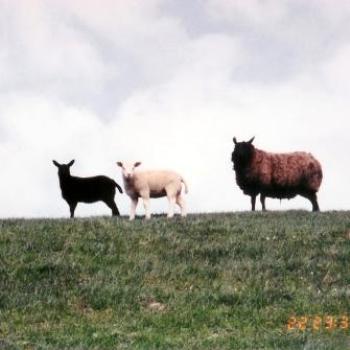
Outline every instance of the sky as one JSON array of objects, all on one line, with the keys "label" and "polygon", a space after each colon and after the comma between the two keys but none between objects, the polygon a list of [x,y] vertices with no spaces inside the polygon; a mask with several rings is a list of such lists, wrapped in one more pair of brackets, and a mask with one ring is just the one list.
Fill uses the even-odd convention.
[{"label": "sky", "polygon": [[[71,174],[79,176],[107,175],[122,184],[121,172],[115,161],[142,161],[140,169],[172,169],[182,174],[190,186],[186,199],[189,212],[205,212],[250,210],[250,199],[237,187],[230,159],[233,148],[232,138],[247,140],[254,136],[256,148],[274,152],[308,151],[322,163],[324,179],[319,192],[320,210],[350,210],[350,173],[348,145],[350,102],[350,1],[332,0],[189,0],[0,0],[0,199],[0,217],[68,217],[68,206],[61,197],[56,169],[51,160],[66,163],[75,158]],[[274,210],[300,209],[311,210],[308,200],[298,197],[291,200],[266,199],[267,208]],[[102,203],[77,205],[76,216],[110,215],[110,210]],[[127,195],[117,195],[116,202],[123,216],[128,214],[130,201]],[[166,199],[154,199],[151,203],[152,212],[167,211]],[[136,212],[143,215],[143,205]]]}]

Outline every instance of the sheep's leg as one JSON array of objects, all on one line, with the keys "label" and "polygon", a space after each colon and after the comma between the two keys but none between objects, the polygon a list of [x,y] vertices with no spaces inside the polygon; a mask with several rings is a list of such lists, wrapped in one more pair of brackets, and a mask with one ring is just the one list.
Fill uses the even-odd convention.
[{"label": "sheep's leg", "polygon": [[132,198],[131,200],[130,215],[129,220],[133,220],[135,219],[135,215],[138,202],[138,198]]},{"label": "sheep's leg", "polygon": [[265,202],[266,196],[262,194],[260,194],[260,201],[262,206],[262,210],[265,211],[266,211]]},{"label": "sheep's leg", "polygon": [[69,202],[70,212],[70,217],[73,218],[74,218],[74,214],[77,204],[77,202],[71,202],[70,204]]},{"label": "sheep's leg", "polygon": [[112,216],[120,216],[120,214],[116,204],[114,200],[115,199],[110,199],[112,200],[108,200],[104,201],[107,206],[112,210]]},{"label": "sheep's leg", "polygon": [[174,208],[176,200],[177,199],[173,196],[169,196],[168,194],[169,208],[167,217],[170,218],[172,218],[174,215]]},{"label": "sheep's leg", "polygon": [[113,202],[113,207],[111,208],[112,210],[112,216],[120,216],[120,213],[116,204]]},{"label": "sheep's leg", "polygon": [[176,203],[177,203],[181,210],[181,215],[182,217],[186,217],[187,213],[186,215],[186,207],[185,202],[182,196],[181,195],[180,193],[179,195],[177,195],[176,199]]},{"label": "sheep's leg", "polygon": [[256,197],[256,195],[251,195],[251,210],[254,211],[255,211]]},{"label": "sheep's leg", "polygon": [[143,201],[145,212],[145,216],[146,220],[149,220],[151,218],[150,209],[150,201],[149,197],[145,197],[144,196]]},{"label": "sheep's leg", "polygon": [[320,210],[317,199],[317,194],[313,192],[314,193],[309,193],[305,195],[302,195],[306,198],[309,199],[312,205],[312,210],[313,212],[317,212],[320,211]]},{"label": "sheep's leg", "polygon": [[298,193],[305,198],[306,198],[311,202],[312,206],[312,211],[315,212],[320,211],[320,210],[317,199],[317,194],[314,192],[308,192],[304,193]]},{"label": "sheep's leg", "polygon": [[321,211],[320,210],[317,198],[317,196],[316,192],[313,196],[312,200],[313,210],[315,212]]}]

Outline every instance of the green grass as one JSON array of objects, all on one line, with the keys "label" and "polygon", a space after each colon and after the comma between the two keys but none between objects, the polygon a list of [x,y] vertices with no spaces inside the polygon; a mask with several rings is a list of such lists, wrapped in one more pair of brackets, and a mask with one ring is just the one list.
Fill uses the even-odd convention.
[{"label": "green grass", "polygon": [[323,323],[320,330],[313,330],[310,322],[305,330],[287,330],[287,321],[292,316],[333,316],[350,315],[350,212],[313,213],[296,211],[284,212],[192,215],[184,220],[177,218],[169,220],[159,215],[148,222],[141,220],[130,222],[125,219],[99,218],[68,220],[0,220],[0,349],[309,349],[350,349],[350,329],[327,329]]}]

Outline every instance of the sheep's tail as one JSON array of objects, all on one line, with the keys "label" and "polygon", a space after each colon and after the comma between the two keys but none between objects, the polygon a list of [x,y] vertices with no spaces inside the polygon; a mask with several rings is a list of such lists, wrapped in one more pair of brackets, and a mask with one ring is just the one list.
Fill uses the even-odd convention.
[{"label": "sheep's tail", "polygon": [[115,185],[120,193],[123,193],[123,191],[121,187],[118,183],[114,182]]},{"label": "sheep's tail", "polygon": [[182,177],[181,180],[181,182],[184,184],[185,190],[186,195],[188,192],[188,186],[186,182]]}]

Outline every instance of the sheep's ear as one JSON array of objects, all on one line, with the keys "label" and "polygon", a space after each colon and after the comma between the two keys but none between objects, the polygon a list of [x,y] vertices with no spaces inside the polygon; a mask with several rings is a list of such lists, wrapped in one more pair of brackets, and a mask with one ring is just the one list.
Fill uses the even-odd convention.
[{"label": "sheep's ear", "polygon": [[134,165],[134,167],[137,167],[141,165],[141,162],[135,162]]},{"label": "sheep's ear", "polygon": [[255,136],[249,140],[248,143],[252,144],[255,138]]},{"label": "sheep's ear", "polygon": [[57,161],[53,160],[53,164],[57,167],[61,166],[60,165]]},{"label": "sheep's ear", "polygon": [[119,161],[115,163],[120,167],[123,167],[123,163]]},{"label": "sheep's ear", "polygon": [[71,160],[67,165],[70,167],[71,166],[74,164],[75,160]]},{"label": "sheep's ear", "polygon": [[233,137],[233,141],[235,145],[238,143],[236,137]]}]

